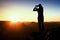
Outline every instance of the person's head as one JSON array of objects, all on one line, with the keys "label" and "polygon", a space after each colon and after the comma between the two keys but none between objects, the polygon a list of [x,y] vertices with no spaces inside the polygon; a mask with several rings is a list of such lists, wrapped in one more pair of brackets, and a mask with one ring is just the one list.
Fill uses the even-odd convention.
[{"label": "person's head", "polygon": [[39,8],[41,5],[42,4],[39,4]]}]

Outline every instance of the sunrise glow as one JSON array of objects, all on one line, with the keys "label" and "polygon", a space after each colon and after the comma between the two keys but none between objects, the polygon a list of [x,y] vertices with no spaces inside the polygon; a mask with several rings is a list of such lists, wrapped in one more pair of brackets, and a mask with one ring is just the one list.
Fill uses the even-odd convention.
[{"label": "sunrise glow", "polygon": [[41,1],[37,0],[31,1],[33,0],[28,1],[30,0],[26,1],[21,1],[23,0],[19,1],[4,1],[1,3],[0,12],[0,21],[7,21],[18,22],[16,21],[24,22],[28,22],[26,21],[33,22],[37,22],[38,21],[37,16],[38,18],[38,13],[32,10],[34,9],[32,8],[36,7],[34,6],[40,3],[42,4],[44,11],[43,9],[44,17],[44,22],[58,21],[60,21],[60,8],[59,4],[60,2],[58,1],[47,1],[49,0],[43,1],[44,0]]},{"label": "sunrise glow", "polygon": [[10,17],[10,21],[13,22],[18,22],[19,20],[17,19],[20,19],[16,16],[12,16],[14,17]]}]

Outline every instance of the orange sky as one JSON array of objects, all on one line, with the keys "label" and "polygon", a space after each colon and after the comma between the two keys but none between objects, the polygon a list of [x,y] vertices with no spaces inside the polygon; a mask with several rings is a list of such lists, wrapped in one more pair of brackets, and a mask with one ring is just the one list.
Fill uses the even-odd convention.
[{"label": "orange sky", "polygon": [[[30,4],[30,6],[27,4],[22,4],[10,2],[11,3],[6,2],[8,3],[2,3],[2,7],[0,7],[0,21],[4,21],[2,20],[6,21],[5,20],[12,21],[16,20],[14,21],[19,21],[23,22],[28,21],[30,22],[31,21],[37,22],[37,16],[38,16],[37,12],[34,12],[33,9],[36,4]],[[52,6],[48,5],[47,6],[43,4],[42,4],[44,8],[44,20],[45,22],[56,21],[60,21],[60,17],[59,12],[60,14],[59,8],[58,10],[56,6],[55,8],[52,4]]]}]

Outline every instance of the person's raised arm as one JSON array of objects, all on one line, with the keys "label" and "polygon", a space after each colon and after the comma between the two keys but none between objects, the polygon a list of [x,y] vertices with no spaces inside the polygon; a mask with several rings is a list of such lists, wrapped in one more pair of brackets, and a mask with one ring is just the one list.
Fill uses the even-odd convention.
[{"label": "person's raised arm", "polygon": [[33,11],[37,11],[39,7],[37,4],[34,9],[33,10]]}]

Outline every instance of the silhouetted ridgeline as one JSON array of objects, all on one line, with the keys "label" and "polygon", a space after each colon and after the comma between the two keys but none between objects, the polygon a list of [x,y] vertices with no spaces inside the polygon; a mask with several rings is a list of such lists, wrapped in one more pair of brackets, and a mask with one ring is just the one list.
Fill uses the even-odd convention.
[{"label": "silhouetted ridgeline", "polygon": [[[14,40],[16,38],[20,38],[22,40],[23,38],[23,40],[27,38],[30,38],[31,39],[30,33],[31,34],[33,32],[38,32],[39,28],[38,30],[38,23],[34,22],[22,22],[12,23],[9,21],[0,21],[0,34],[2,37],[2,34],[5,39],[7,38],[14,37]],[[60,30],[60,22],[45,22],[44,25],[45,30],[49,30],[47,31],[55,29],[57,30],[59,28]]]},{"label": "silhouetted ridgeline", "polygon": [[[60,22],[45,22],[44,25],[45,30],[55,28],[60,27]],[[16,24],[20,25],[21,26],[26,26],[32,28],[30,27],[37,29],[38,31],[38,23],[36,22],[17,22]],[[11,25],[8,23],[12,23],[9,21],[0,21],[0,27],[3,26],[3,27]],[[13,22],[12,24],[14,24]]]}]

